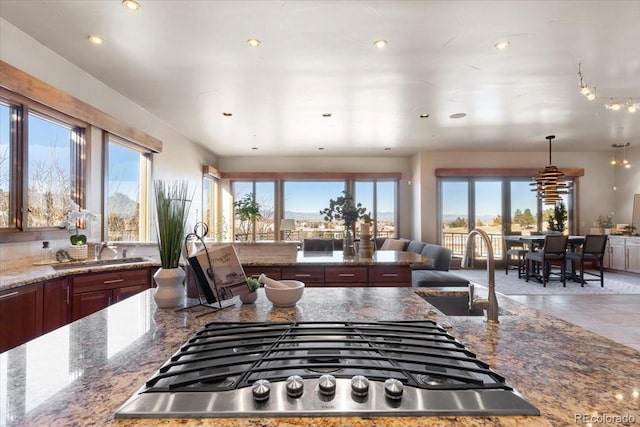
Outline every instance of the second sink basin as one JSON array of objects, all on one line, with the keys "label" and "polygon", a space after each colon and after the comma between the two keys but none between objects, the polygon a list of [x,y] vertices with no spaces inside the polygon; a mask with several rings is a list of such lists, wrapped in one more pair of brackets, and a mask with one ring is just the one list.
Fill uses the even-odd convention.
[{"label": "second sink basin", "polygon": [[131,257],[129,258],[119,258],[103,260],[90,260],[76,261],[66,262],[50,265],[56,270],[87,267],[98,266],[106,266],[122,264],[126,264],[142,262],[147,262],[151,260],[143,257]]}]

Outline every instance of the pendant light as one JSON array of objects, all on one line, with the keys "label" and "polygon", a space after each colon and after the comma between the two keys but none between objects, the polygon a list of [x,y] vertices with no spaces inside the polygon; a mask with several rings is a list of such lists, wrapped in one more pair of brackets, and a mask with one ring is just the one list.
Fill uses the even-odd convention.
[{"label": "pendant light", "polygon": [[542,199],[545,205],[554,205],[561,200],[561,196],[569,193],[570,188],[568,184],[561,180],[565,175],[565,174],[552,164],[552,148],[551,144],[553,139],[555,139],[555,135],[550,135],[545,137],[548,141],[549,145],[549,165],[539,172],[537,176],[533,178],[533,181],[530,185],[534,187],[531,191],[536,191],[538,199]]}]

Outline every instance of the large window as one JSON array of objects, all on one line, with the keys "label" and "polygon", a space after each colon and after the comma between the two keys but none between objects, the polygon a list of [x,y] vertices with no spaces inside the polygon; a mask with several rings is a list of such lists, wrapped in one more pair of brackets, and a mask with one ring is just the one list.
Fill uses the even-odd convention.
[{"label": "large window", "polygon": [[110,135],[107,143],[106,194],[107,234],[107,241],[149,241],[149,231],[148,220],[149,216],[150,154],[137,146]]},{"label": "large window", "polygon": [[328,207],[330,199],[335,199],[340,196],[345,189],[345,181],[304,181],[288,180],[283,183],[283,206],[284,218],[295,220],[295,230],[292,234],[293,238],[297,240],[314,237],[327,238],[341,238],[343,234],[343,225],[325,221],[320,211]]},{"label": "large window", "polygon": [[258,204],[260,217],[253,223],[248,220],[243,220],[236,214],[233,225],[234,235],[234,240],[246,240],[269,241],[275,240],[275,226],[274,222],[275,212],[275,181],[234,181],[232,190],[234,201],[249,200]]},{"label": "large window", "polygon": [[397,202],[397,181],[383,180],[368,180],[364,181],[355,181],[354,188],[355,201],[362,204],[371,213],[374,229],[372,234],[379,238],[394,238],[397,234],[397,210],[396,206]]},{"label": "large window", "polygon": [[0,227],[5,231],[56,231],[67,216],[68,204],[70,200],[84,207],[84,161],[86,124],[45,107],[9,93],[2,92],[7,98],[0,98]]},{"label": "large window", "polygon": [[[496,259],[502,259],[503,236],[516,233],[525,234],[544,232],[548,228],[547,218],[553,211],[553,206],[543,206],[541,202],[531,190],[530,177],[499,177],[495,178],[483,177],[456,177],[440,178],[439,219],[441,231],[441,243],[452,250],[454,254],[459,255],[463,253],[466,236],[472,228],[482,229],[490,236]],[[569,219],[566,232],[571,233],[573,225],[571,221],[573,198],[565,195],[563,201],[569,212]],[[484,248],[480,248],[480,254],[483,254]]]}]

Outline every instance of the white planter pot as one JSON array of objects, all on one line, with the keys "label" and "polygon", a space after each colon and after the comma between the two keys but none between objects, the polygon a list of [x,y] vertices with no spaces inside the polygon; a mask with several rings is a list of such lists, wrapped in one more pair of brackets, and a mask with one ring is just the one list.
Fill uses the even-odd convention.
[{"label": "white planter pot", "polygon": [[158,308],[168,308],[180,306],[184,304],[185,296],[185,290],[184,285],[185,273],[180,267],[168,269],[160,268],[154,275],[154,280],[157,285],[156,291],[154,294],[154,299]]}]

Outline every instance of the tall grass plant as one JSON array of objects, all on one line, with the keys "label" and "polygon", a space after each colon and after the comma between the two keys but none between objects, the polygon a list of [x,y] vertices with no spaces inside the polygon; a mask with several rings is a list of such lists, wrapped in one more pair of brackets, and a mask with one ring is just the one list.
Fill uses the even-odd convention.
[{"label": "tall grass plant", "polygon": [[161,265],[163,269],[178,268],[183,241],[185,234],[186,223],[192,200],[192,194],[189,194],[189,187],[187,181],[180,181],[168,182],[161,180],[156,180],[154,183],[157,221],[156,222],[156,230],[160,253]]}]

